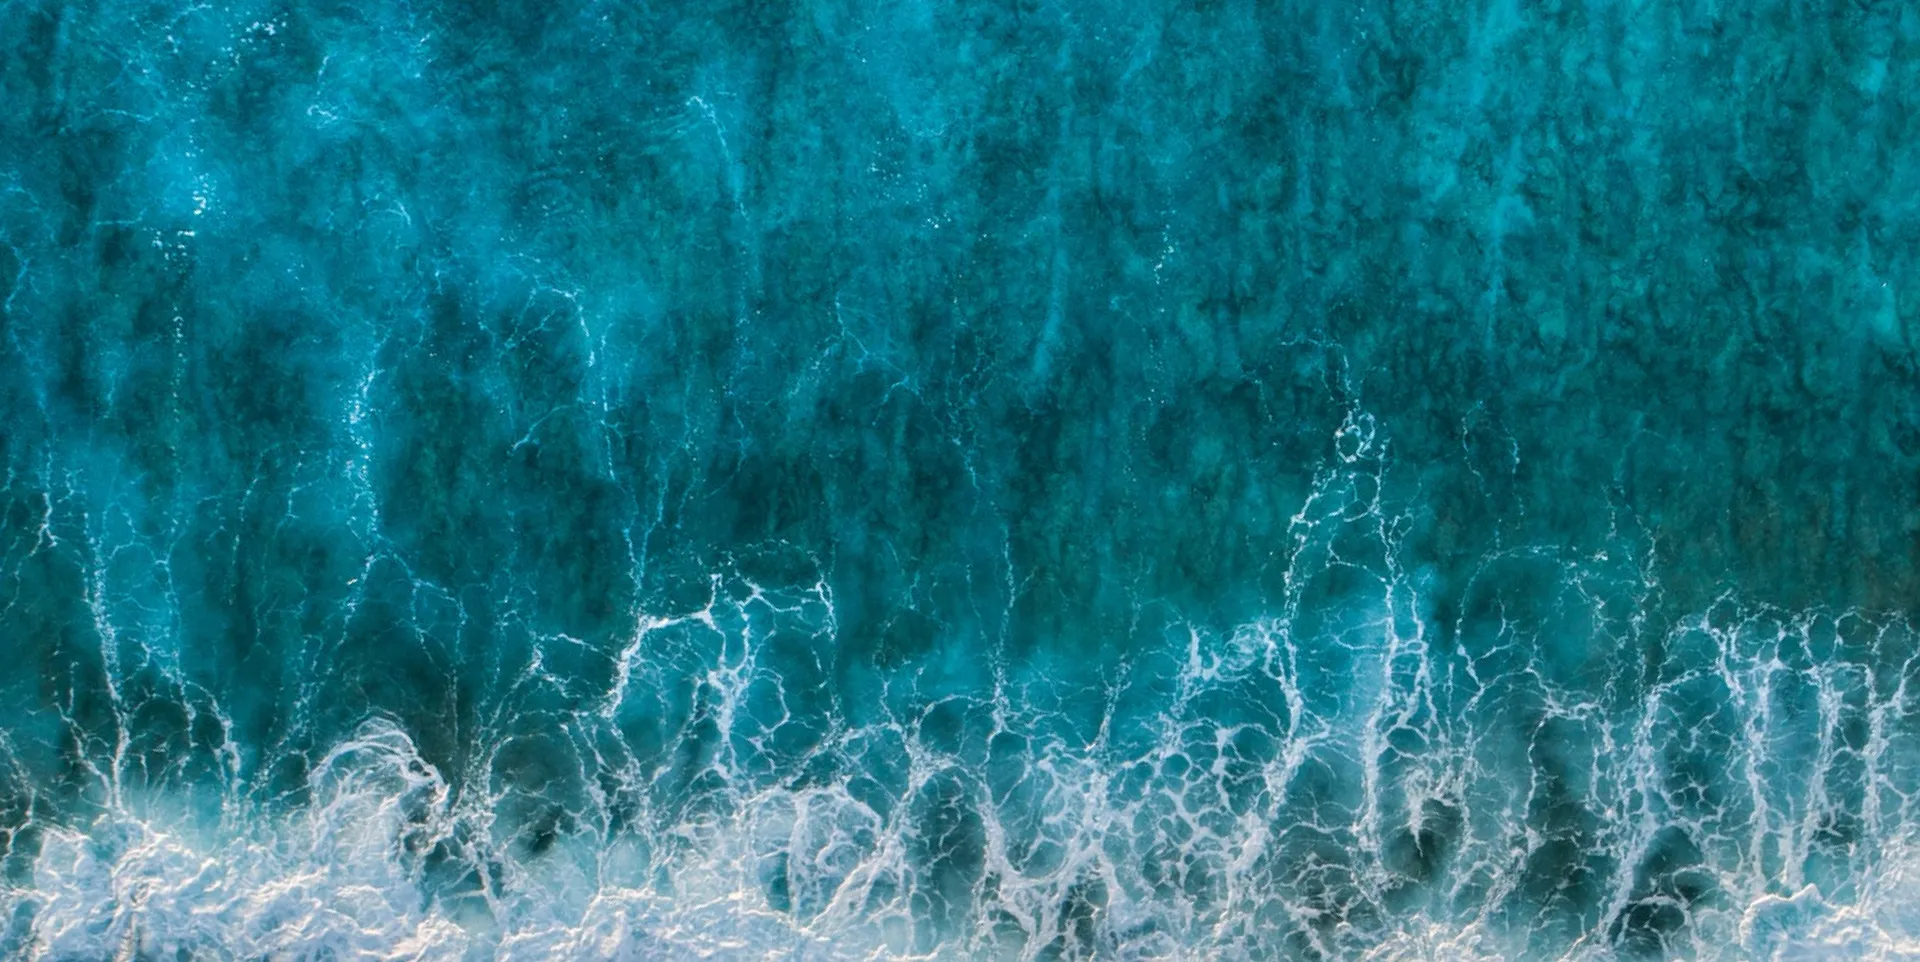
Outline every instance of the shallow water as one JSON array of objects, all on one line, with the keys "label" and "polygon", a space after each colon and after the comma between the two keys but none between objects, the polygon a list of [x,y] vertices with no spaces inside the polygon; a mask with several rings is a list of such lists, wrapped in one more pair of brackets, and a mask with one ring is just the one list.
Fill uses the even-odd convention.
[{"label": "shallow water", "polygon": [[1920,10],[1897,2],[1062,3],[25,3],[0,7],[0,956],[38,960],[1027,959],[1920,959],[1920,173]]}]

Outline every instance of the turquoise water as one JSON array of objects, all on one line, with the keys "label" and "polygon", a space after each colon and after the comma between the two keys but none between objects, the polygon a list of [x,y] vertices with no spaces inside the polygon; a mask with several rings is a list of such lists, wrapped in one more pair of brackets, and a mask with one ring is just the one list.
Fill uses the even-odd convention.
[{"label": "turquoise water", "polygon": [[79,2],[0,5],[0,957],[38,960],[1035,959],[1920,959],[1920,7],[1876,0],[974,2]]}]

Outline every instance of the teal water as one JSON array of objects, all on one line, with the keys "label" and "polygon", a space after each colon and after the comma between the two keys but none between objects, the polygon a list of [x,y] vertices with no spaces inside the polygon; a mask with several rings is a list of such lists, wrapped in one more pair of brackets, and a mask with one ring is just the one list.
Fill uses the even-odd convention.
[{"label": "teal water", "polygon": [[1920,959],[1920,8],[1886,0],[999,2],[148,2],[15,0],[0,15],[0,957],[39,960],[1031,959]]}]

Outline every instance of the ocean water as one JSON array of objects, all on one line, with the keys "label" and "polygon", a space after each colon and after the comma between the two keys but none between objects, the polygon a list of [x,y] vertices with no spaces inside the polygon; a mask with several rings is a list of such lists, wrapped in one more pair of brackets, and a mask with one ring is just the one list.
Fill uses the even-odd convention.
[{"label": "ocean water", "polygon": [[10,1],[0,17],[0,958],[44,961],[692,959],[1920,960],[1920,7],[1898,0],[957,0]]}]

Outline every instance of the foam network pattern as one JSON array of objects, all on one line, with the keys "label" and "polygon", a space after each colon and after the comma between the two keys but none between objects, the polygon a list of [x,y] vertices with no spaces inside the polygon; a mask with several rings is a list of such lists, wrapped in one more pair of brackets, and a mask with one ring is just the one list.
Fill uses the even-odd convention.
[{"label": "foam network pattern", "polygon": [[208,3],[16,2],[0,9],[0,957],[92,959],[1920,959],[1920,374],[1913,328],[1920,305],[1920,9],[1897,1],[1273,2]]}]

